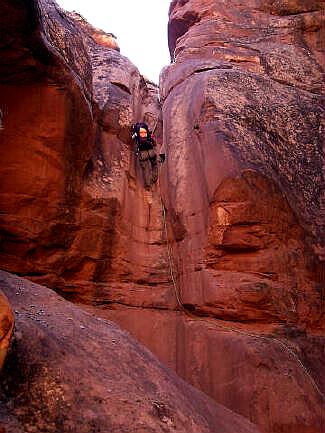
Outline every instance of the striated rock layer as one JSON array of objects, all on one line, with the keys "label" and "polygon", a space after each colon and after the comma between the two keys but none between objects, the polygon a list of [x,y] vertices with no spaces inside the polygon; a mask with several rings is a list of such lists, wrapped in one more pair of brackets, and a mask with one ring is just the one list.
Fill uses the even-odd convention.
[{"label": "striated rock layer", "polygon": [[[322,52],[324,1],[306,1],[172,1],[170,10],[169,41],[173,63],[162,72],[160,87],[161,109],[156,86],[142,77],[134,65],[119,53],[114,36],[93,28],[76,13],[66,14],[50,0],[3,2],[0,6],[0,107],[4,113],[0,152],[0,267],[51,287],[95,315],[113,319],[129,331],[186,380],[232,410],[258,424],[264,433],[320,433],[322,426],[324,319],[324,230],[322,122],[323,61]],[[167,162],[160,170],[160,184],[145,194],[129,131],[132,122],[145,119],[167,149]]]}]

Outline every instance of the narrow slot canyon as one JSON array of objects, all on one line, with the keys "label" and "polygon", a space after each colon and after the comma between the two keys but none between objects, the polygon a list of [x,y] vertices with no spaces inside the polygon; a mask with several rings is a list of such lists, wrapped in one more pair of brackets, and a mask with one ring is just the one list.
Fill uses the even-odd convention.
[{"label": "narrow slot canyon", "polygon": [[[78,13],[65,11],[52,0],[3,0],[0,5],[0,352],[0,433],[9,433],[174,432],[197,433],[321,433],[324,425],[324,351],[325,333],[324,300],[324,64],[323,49],[325,1],[299,0],[276,2],[265,0],[171,1],[167,36],[172,62],[161,71],[159,86],[149,80],[123,55],[114,36],[92,26]],[[147,191],[130,127],[140,121],[146,122],[167,159],[158,165],[159,179]]]}]

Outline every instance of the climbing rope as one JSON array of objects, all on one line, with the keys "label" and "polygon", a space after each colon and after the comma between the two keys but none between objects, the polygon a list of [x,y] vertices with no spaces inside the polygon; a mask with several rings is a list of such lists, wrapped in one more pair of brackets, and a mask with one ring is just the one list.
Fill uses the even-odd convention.
[{"label": "climbing rope", "polygon": [[164,205],[161,193],[159,178],[161,176],[158,176],[158,180],[160,197],[162,212],[164,229],[166,242],[170,276],[172,281],[175,295],[178,304],[182,311],[183,310],[187,314],[187,310],[184,306],[181,300],[176,281],[174,268],[172,256],[171,246],[168,240],[168,234],[166,213],[166,209]]},{"label": "climbing rope", "polygon": [[273,341],[277,343],[295,359],[302,369],[305,374],[309,379],[311,384],[321,398],[325,401],[325,395],[320,389],[312,376],[293,349],[292,349],[282,341],[274,337],[269,337],[256,334],[223,325],[217,323],[208,319],[203,319],[194,315],[186,308],[182,302],[179,289],[177,284],[172,253],[172,248],[168,238],[168,233],[166,211],[162,196],[160,181],[160,174],[159,172],[158,180],[158,184],[162,213],[164,231],[166,242],[168,259],[169,271],[177,303],[179,307],[187,316],[193,320],[211,324],[216,327],[227,331],[231,331],[239,334],[266,341]]}]

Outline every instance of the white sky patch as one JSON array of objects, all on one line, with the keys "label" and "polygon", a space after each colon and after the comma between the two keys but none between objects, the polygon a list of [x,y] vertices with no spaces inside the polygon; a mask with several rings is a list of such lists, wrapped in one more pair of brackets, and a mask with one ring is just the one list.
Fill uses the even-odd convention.
[{"label": "white sky patch", "polygon": [[79,13],[91,24],[107,32],[113,33],[116,37],[121,50],[121,54],[126,56],[137,66],[141,73],[154,82],[158,84],[159,78],[159,74],[162,68],[170,63],[170,59],[168,47],[167,25],[168,23],[168,11],[171,0],[116,0],[111,2],[103,0],[56,0],[59,5],[64,9],[70,11],[74,10]]}]

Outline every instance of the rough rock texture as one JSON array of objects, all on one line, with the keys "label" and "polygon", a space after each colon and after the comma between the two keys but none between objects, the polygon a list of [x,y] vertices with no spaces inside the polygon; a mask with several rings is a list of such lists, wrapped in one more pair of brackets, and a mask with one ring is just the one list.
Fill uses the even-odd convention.
[{"label": "rough rock texture", "polygon": [[[0,105],[3,112],[3,128],[0,132],[1,147],[0,192],[1,267],[60,289],[73,299],[81,299],[89,303],[106,298],[108,280],[116,281],[119,290],[124,281],[133,289],[138,286],[137,281],[149,279],[152,271],[145,266],[151,256],[159,257],[160,232],[148,228],[160,210],[160,203],[157,195],[155,209],[151,210],[152,196],[145,197],[140,168],[136,163],[130,133],[131,124],[144,118],[160,140],[161,134],[161,113],[156,86],[142,77],[136,67],[108,43],[96,39],[104,33],[93,28],[77,14],[66,15],[53,1],[29,2],[2,2],[1,17],[4,21],[1,31],[2,48],[0,66]],[[158,281],[165,285],[167,280],[165,271]]]},{"label": "rough rock texture", "polygon": [[[205,149],[207,140],[228,151],[227,163],[236,171],[243,165],[260,169],[266,175],[274,179],[286,196],[306,230],[306,235],[313,236],[314,252],[322,257],[324,222],[324,203],[320,202],[324,195],[323,161],[322,152],[323,122],[322,100],[324,65],[323,47],[324,33],[324,1],[291,1],[277,2],[266,0],[252,0],[244,2],[239,0],[198,2],[192,1],[173,1],[170,8],[169,38],[170,50],[176,63],[166,70],[162,82],[162,94],[165,99],[175,89],[165,105],[165,110],[172,110],[167,106],[173,99],[175,107],[179,94],[188,95],[179,109],[191,126],[192,137]],[[185,109],[194,96],[200,98],[191,113],[185,113]],[[214,192],[216,178],[208,183],[209,199]],[[171,135],[166,141],[170,143],[176,138]],[[214,135],[214,139],[205,137],[210,133]]]},{"label": "rough rock texture", "polygon": [[229,321],[192,316],[187,318],[181,313],[144,309],[120,307],[115,306],[114,310],[100,310],[87,307],[87,310],[104,318],[109,318],[129,330],[167,365],[175,370],[182,377],[227,407],[243,415],[261,427],[262,432],[305,432],[322,433],[324,422],[323,406],[324,398],[324,337],[316,334],[312,335],[292,326],[280,326],[276,329],[271,326],[244,325]]},{"label": "rough rock texture", "polygon": [[14,324],[14,316],[8,301],[2,292],[0,292],[0,370],[2,369],[8,350],[12,336],[13,332]]},{"label": "rough rock texture", "polygon": [[[169,41],[174,63],[162,73],[160,95],[163,103],[164,143],[168,151],[167,162],[161,169],[160,184],[146,194],[130,138],[130,124],[144,118],[162,142],[162,117],[156,86],[143,78],[134,65],[119,53],[114,37],[92,28],[77,14],[65,14],[51,0],[19,1],[0,3],[1,38],[0,55],[0,103],[4,113],[4,129],[0,131],[0,217],[1,267],[51,287],[97,316],[113,319],[127,329],[177,373],[224,405],[258,424],[264,433],[320,433],[324,377],[324,294],[323,207],[322,98],[323,57],[321,44],[323,31],[323,1],[172,1],[170,14]],[[162,217],[162,203],[166,211],[166,226]],[[170,264],[175,268],[171,279]]]},{"label": "rough rock texture", "polygon": [[[175,240],[173,248],[181,300],[193,314],[229,321],[226,326],[249,333],[280,337],[305,364],[318,383],[312,394],[305,391],[309,380],[297,359],[277,341],[254,338],[240,334],[213,335],[200,324],[201,332],[192,332],[190,341],[181,347],[191,352],[181,357],[192,361],[176,369],[182,375],[221,402],[258,423],[264,432],[321,432],[321,397],[324,381],[322,369],[324,334],[324,168],[322,141],[324,133],[322,99],[324,62],[321,43],[324,35],[324,2],[201,1],[172,1],[170,9],[169,44],[174,63],[163,71],[161,79],[161,94],[163,101],[164,140],[168,149],[168,191],[165,198],[170,216],[176,216],[177,224],[169,235]],[[238,374],[239,366],[253,370],[255,374]],[[286,372],[291,371],[289,383],[285,383]],[[283,378],[275,383],[276,370]],[[301,372],[304,377],[305,385],[297,378]],[[291,400],[287,407],[282,406],[289,396]],[[216,352],[210,349],[218,339]],[[307,351],[311,361],[303,357]]]},{"label": "rough rock texture", "polygon": [[[180,379],[176,374],[162,366],[152,354],[114,324],[91,316],[48,289],[0,271],[0,285],[10,300],[16,312],[16,337],[4,370],[2,404],[11,418],[9,428],[15,419],[27,432],[78,432],[82,433],[97,432],[136,432],[233,433],[257,433],[258,429],[246,420],[218,404]],[[8,419],[2,417],[3,407],[0,413],[0,424]]]},{"label": "rough rock texture", "polygon": [[88,42],[90,39],[97,44],[103,46],[107,48],[115,49],[116,51],[120,51],[116,37],[116,36],[111,33],[107,33],[100,29],[94,27],[87,22],[81,15],[74,11],[75,12],[67,12],[67,16],[71,17],[74,20],[78,22],[78,23],[87,35]]},{"label": "rough rock texture", "polygon": [[[324,35],[324,2],[202,1],[172,1],[170,12],[169,35],[170,48],[174,63],[163,71],[161,79],[161,94],[163,101],[164,137],[169,156],[167,167],[168,190],[165,199],[171,220],[177,221],[171,234],[181,300],[194,315],[232,321],[225,326],[256,335],[280,336],[306,364],[318,382],[318,389],[311,393],[305,391],[309,379],[296,358],[276,342],[237,335],[211,335],[211,331],[192,332],[190,342],[184,337],[182,350],[192,353],[182,354],[182,359],[192,359],[189,363],[177,368],[181,375],[199,386],[219,401],[258,423],[264,432],[320,432],[323,377],[321,366],[324,329],[324,207],[323,114],[322,101],[324,61],[321,42]],[[238,373],[237,365],[253,370],[254,379]],[[204,350],[201,346],[213,347],[218,339],[218,351]],[[302,358],[308,344],[309,348],[310,362]],[[289,390],[285,378],[287,369],[291,372]],[[303,386],[296,368],[300,370],[307,382]],[[275,385],[276,371],[280,372],[282,379]],[[283,405],[289,395],[292,400],[286,409]],[[238,340],[237,344],[231,344],[232,338]],[[249,405],[256,398],[257,404]]]}]

